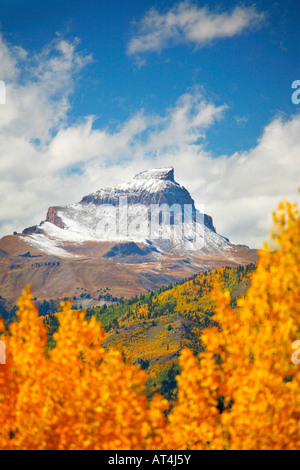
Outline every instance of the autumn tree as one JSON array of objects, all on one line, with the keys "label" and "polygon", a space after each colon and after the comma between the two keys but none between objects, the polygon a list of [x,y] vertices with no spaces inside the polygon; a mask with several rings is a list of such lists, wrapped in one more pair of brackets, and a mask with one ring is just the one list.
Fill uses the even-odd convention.
[{"label": "autumn tree", "polygon": [[236,309],[230,308],[230,292],[217,290],[214,295],[215,305],[215,319],[219,326],[208,329],[200,337],[206,349],[197,358],[188,350],[183,351],[181,358],[182,371],[178,379],[178,401],[169,417],[169,426],[164,432],[164,447],[173,449],[300,449],[300,367],[292,361],[292,343],[300,337],[300,217],[295,205],[285,202],[279,205],[278,212],[273,214],[274,224],[269,245],[265,244],[250,286],[245,297],[238,300]]},{"label": "autumn tree", "polygon": [[10,333],[5,339],[7,346],[7,366],[0,366],[0,449],[134,449],[160,444],[156,439],[157,429],[162,426],[164,420],[162,411],[167,407],[167,402],[160,397],[155,397],[149,405],[144,391],[145,385],[145,375],[143,371],[124,362],[120,351],[105,352],[102,346],[104,331],[94,317],[88,322],[85,318],[85,312],[72,311],[70,303],[66,302],[62,304],[59,330],[53,335],[57,345],[47,353],[45,351],[47,340],[46,330],[32,301],[32,295],[28,287],[19,301],[18,321],[11,325]]}]

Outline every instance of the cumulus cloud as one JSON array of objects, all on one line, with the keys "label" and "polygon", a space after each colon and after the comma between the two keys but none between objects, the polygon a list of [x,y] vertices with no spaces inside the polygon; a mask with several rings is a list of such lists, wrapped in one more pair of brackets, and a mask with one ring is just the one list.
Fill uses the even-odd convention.
[{"label": "cumulus cloud", "polygon": [[57,38],[37,56],[33,57],[0,41],[0,57],[4,50],[6,59],[11,66],[11,75],[7,76],[7,104],[0,106],[0,172],[1,176],[0,195],[1,201],[0,212],[1,236],[37,223],[45,218],[47,208],[51,205],[63,205],[76,202],[82,197],[102,187],[127,181],[140,171],[155,167],[175,166],[175,178],[190,191],[197,204],[203,206],[206,212],[213,216],[218,232],[228,237],[235,243],[243,243],[256,247],[266,238],[270,224],[270,215],[283,195],[295,201],[299,184],[298,173],[300,146],[300,115],[285,119],[276,117],[267,125],[256,146],[249,151],[213,158],[208,149],[210,144],[206,140],[206,130],[228,114],[227,105],[217,106],[208,99],[201,88],[195,88],[178,98],[177,102],[163,113],[156,116],[140,109],[113,131],[94,128],[95,116],[87,116],[79,121],[69,120],[70,108],[70,96],[74,90],[75,77],[92,58],[79,52],[78,43],[73,43]]},{"label": "cumulus cloud", "polygon": [[[299,185],[299,172],[298,172],[300,149],[300,118],[299,114],[288,119],[276,117],[265,128],[255,147],[246,152],[239,152],[227,157],[222,157],[218,159],[203,159],[202,164],[206,179],[203,189],[206,206],[214,217],[218,229],[220,233],[228,234],[232,242],[249,244],[254,247],[260,247],[262,242],[267,236],[272,220],[271,214],[276,208],[279,200],[286,198],[292,201],[299,201],[298,189]],[[195,186],[195,192],[201,199],[201,188]]]},{"label": "cumulus cloud", "polygon": [[129,55],[138,54],[149,52],[158,52],[167,47],[185,43],[190,43],[200,47],[210,42],[215,39],[229,38],[242,33],[243,31],[252,29],[261,24],[265,16],[264,13],[259,13],[254,6],[250,7],[243,7],[237,6],[231,12],[211,11],[206,7],[199,7],[186,1],[177,4],[165,13],[161,14],[154,8],[150,9],[142,19],[136,23],[136,35],[131,38],[127,46],[127,52]]},{"label": "cumulus cloud", "polygon": [[[48,152],[49,146],[57,132],[63,128],[68,120],[69,98],[74,89],[74,80],[77,73],[91,60],[91,56],[82,54],[77,51],[77,44],[68,42],[58,37],[42,50],[39,55],[30,56],[22,49],[6,43],[0,35],[0,59],[4,58],[4,64],[0,61],[0,76],[6,81],[6,105],[0,105],[0,164],[1,184],[0,188],[1,206],[1,224],[7,229],[13,225],[18,227],[31,215],[38,213],[38,209],[53,192],[61,190],[52,186],[54,175],[50,168],[53,162],[49,160]],[[41,191],[44,185],[45,194]]]}]

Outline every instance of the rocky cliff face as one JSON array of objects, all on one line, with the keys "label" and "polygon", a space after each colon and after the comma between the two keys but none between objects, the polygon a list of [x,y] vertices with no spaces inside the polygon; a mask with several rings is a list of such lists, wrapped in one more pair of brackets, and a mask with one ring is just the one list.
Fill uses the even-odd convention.
[{"label": "rocky cliff face", "polygon": [[62,209],[61,207],[49,207],[47,213],[46,217],[46,221],[51,223],[55,225],[60,228],[64,229],[65,227],[65,226],[62,220],[57,214],[58,211]]}]

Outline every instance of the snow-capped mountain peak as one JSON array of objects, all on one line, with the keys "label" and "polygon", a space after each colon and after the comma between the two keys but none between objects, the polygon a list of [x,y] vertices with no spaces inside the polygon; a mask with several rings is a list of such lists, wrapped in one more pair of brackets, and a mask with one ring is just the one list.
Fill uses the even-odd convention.
[{"label": "snow-capped mountain peak", "polygon": [[165,168],[153,169],[145,170],[143,171],[134,176],[133,180],[141,180],[145,181],[150,180],[156,180],[169,181],[174,183],[177,184],[174,179],[174,168],[172,167],[169,167]]},{"label": "snow-capped mountain peak", "polygon": [[82,198],[80,202],[66,206],[50,207],[45,221],[38,226],[31,227],[23,232],[31,245],[52,254],[63,255],[65,242],[81,243],[88,241],[106,241],[151,243],[157,252],[179,253],[192,251],[197,252],[213,253],[227,250],[230,241],[216,233],[211,217],[196,210],[194,202],[188,190],[175,181],[173,167],[146,170],[136,175],[127,183],[122,183],[116,186],[103,188]]}]

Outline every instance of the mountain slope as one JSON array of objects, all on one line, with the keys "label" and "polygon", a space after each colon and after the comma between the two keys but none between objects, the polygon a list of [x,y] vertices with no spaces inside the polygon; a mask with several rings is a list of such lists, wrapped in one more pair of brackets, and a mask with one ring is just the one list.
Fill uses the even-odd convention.
[{"label": "mountain slope", "polygon": [[[12,305],[28,282],[38,300],[52,299],[56,300],[65,297],[75,297],[78,305],[82,302],[84,307],[101,303],[98,298],[100,289],[109,288],[112,297],[125,298],[168,284],[173,283],[205,270],[225,266],[235,266],[257,261],[257,252],[244,246],[232,245],[227,238],[217,233],[211,217],[198,211],[188,190],[175,181],[173,167],[145,171],[135,176],[131,181],[112,187],[103,188],[82,198],[80,202],[65,206],[49,208],[45,220],[41,224],[24,229],[22,233],[4,237],[0,241],[0,294]],[[89,298],[80,297],[85,292]]]},{"label": "mountain slope", "polygon": [[[148,394],[158,391],[165,393],[170,400],[172,396],[172,391],[176,386],[174,379],[174,372],[178,371],[178,360],[180,351],[185,347],[191,348],[196,354],[202,350],[202,345],[199,339],[199,332],[214,323],[213,317],[214,305],[211,299],[211,292],[216,282],[223,283],[231,294],[232,306],[235,307],[237,298],[245,294],[250,284],[251,275],[255,268],[254,263],[246,266],[240,266],[236,268],[223,268],[199,274],[185,282],[166,288],[162,288],[110,307],[105,306],[88,309],[87,317],[95,316],[101,322],[107,333],[104,343],[106,348],[120,349],[128,361],[139,366],[147,371],[148,379]],[[45,317],[44,321],[52,335],[57,327],[59,314]]]}]

